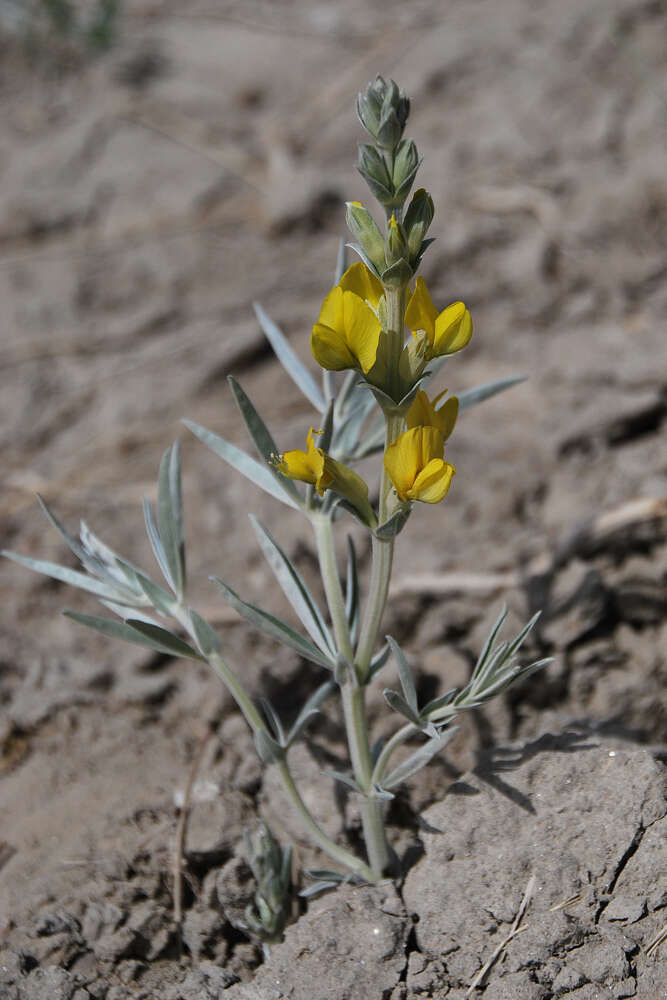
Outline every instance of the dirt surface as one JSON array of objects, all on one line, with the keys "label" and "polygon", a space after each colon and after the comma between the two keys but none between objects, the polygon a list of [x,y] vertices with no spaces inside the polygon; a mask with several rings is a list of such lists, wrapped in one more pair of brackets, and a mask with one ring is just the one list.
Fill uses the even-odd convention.
[{"label": "dirt surface", "polygon": [[[183,415],[248,446],[225,376],[238,375],[284,448],[301,446],[313,416],[266,349],[250,305],[259,299],[306,360],[308,332],[332,279],[345,199],[367,197],[355,169],[354,95],[378,70],[397,79],[414,100],[410,131],[425,159],[419,181],[433,193],[437,212],[424,272],[437,302],[465,299],[476,323],[473,341],[440,378],[454,392],[515,372],[531,376],[522,386],[463,415],[447,450],[458,476],[443,506],[417,510],[399,544],[386,627],[404,644],[427,694],[463,683],[503,600],[516,626],[540,606],[545,612],[528,654],[555,656],[546,671],[474,717],[390,809],[391,837],[411,867],[402,888],[346,889],[311,904],[268,958],[233,925],[249,889],[237,857],[257,807],[281,836],[294,841],[299,864],[320,863],[283,802],[274,774],[261,772],[249,735],[218,682],[204,669],[97,638],[58,615],[63,606],[98,613],[95,601],[5,562],[0,569],[3,645],[0,661],[0,996],[15,1000],[93,1000],[305,997],[316,976],[324,997],[462,997],[512,928],[531,874],[536,880],[521,926],[471,994],[491,1000],[658,998],[667,992],[666,943],[651,947],[665,924],[664,749],[667,738],[667,491],[665,321],[667,311],[666,6],[637,0],[459,2],[193,3],[127,1],[115,46],[100,58],[50,43],[28,55],[13,35],[0,33],[0,292],[4,306],[0,346],[3,545],[24,554],[68,561],[33,499],[38,489],[72,529],[81,516],[113,547],[153,571],[139,503],[152,495],[161,452],[178,435],[183,439],[191,603],[218,626],[228,658],[289,717],[321,678],[303,662],[249,632],[222,603],[207,578],[214,573],[284,615],[246,516],[254,511],[310,573],[314,548],[300,521],[239,480],[178,424]],[[331,835],[356,845],[360,822],[350,799],[334,810],[321,767],[340,767],[341,732],[334,716],[314,742],[292,751],[305,796]],[[182,935],[173,926],[173,845],[183,791],[200,752],[186,841]],[[387,731],[380,688],[394,682],[390,666],[371,694],[375,732]]]}]

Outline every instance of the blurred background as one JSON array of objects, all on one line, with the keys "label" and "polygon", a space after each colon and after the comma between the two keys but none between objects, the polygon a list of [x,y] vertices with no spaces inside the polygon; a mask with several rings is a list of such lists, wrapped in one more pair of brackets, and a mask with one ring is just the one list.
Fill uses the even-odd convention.
[{"label": "blurred background", "polygon": [[[413,100],[409,127],[425,160],[417,181],[435,197],[434,243],[422,267],[437,304],[464,299],[476,323],[472,345],[448,364],[439,382],[453,393],[512,373],[528,375],[527,382],[463,415],[447,450],[458,476],[443,506],[417,509],[399,545],[388,623],[434,691],[462,682],[501,603],[508,601],[515,623],[542,605],[546,610],[536,646],[557,659],[543,676],[463,730],[447,764],[418,794],[426,802],[445,778],[472,764],[480,747],[577,722],[649,744],[665,740],[665,612],[667,492],[665,316],[667,312],[667,9],[657,0],[481,0],[191,1],[109,0],[0,0],[0,431],[3,456],[2,545],[29,556],[69,560],[33,498],[39,490],[72,530],[81,516],[118,551],[152,570],[140,509],[141,496],[152,495],[160,455],[177,435],[183,439],[192,601],[222,629],[224,647],[290,714],[294,690],[316,683],[303,664],[246,633],[206,580],[212,572],[283,615],[245,515],[254,510],[309,571],[313,550],[300,522],[237,478],[180,425],[184,415],[249,448],[225,378],[236,374],[285,449],[302,446],[313,414],[271,356],[251,309],[258,300],[307,360],[309,331],[333,277],[346,200],[371,201],[356,170],[355,95],[379,72],[396,80]],[[173,785],[186,771],[203,720],[224,721],[230,706],[206,671],[162,661],[87,634],[57,613],[64,605],[97,613],[95,601],[6,563],[0,568],[4,645],[0,666],[0,799],[12,804],[12,828],[0,830],[9,850],[8,897],[49,876],[73,884],[61,860],[126,835],[121,820],[148,799],[168,825]],[[39,836],[47,815],[59,839],[57,852]],[[255,772],[247,780],[254,796],[265,794]]]}]

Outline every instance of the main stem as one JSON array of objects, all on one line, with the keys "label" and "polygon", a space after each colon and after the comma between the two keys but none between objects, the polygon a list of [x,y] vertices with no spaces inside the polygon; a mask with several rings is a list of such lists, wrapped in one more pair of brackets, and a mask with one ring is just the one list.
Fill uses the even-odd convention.
[{"label": "main stem", "polygon": [[353,773],[360,791],[360,805],[364,838],[372,877],[370,881],[378,881],[382,876],[389,862],[390,855],[385,833],[381,801],[373,795],[372,780],[373,766],[371,756],[365,702],[365,685],[359,682],[345,609],[341,584],[336,561],[331,520],[327,517],[314,517],[313,522],[322,577],[338,649],[349,665],[340,682],[340,687],[346,733]]}]

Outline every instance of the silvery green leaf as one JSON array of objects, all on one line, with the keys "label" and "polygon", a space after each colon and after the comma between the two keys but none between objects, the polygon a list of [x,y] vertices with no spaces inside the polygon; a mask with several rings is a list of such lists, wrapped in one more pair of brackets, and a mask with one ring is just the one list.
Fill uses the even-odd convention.
[{"label": "silvery green leaf", "polygon": [[385,643],[381,650],[372,658],[369,668],[367,679],[368,682],[382,669],[388,660],[391,652],[389,645]]},{"label": "silvery green leaf", "polygon": [[254,309],[263,331],[284,369],[304,395],[320,413],[326,410],[326,403],[318,386],[310,372],[299,358],[278,326],[270,318],[259,304],[255,301]]},{"label": "silvery green leaf", "polygon": [[166,615],[171,615],[176,603],[172,595],[163,588],[153,582],[147,575],[140,571],[136,571],[136,575],[137,581],[146,597],[157,610]]},{"label": "silvery green leaf", "polygon": [[326,654],[334,654],[335,648],[328,629],[313,597],[297,569],[268,531],[254,515],[249,516],[259,545],[283,592],[314,642]]},{"label": "silvery green leaf", "polygon": [[375,276],[379,278],[381,277],[377,269],[361,245],[356,243],[347,243],[346,246],[347,247],[355,252],[366,266]]},{"label": "silvery green leaf", "polygon": [[255,745],[258,755],[264,764],[269,764],[281,761],[285,756],[283,748],[263,729],[255,729],[253,735]]},{"label": "silvery green leaf", "polygon": [[384,522],[375,529],[374,533],[377,538],[383,540],[387,540],[396,537],[402,530],[407,522],[411,512],[411,504],[404,504],[393,513],[388,520]]},{"label": "silvery green leaf", "polygon": [[396,787],[423,767],[449,742],[457,727],[451,727],[421,746],[396,767],[382,782],[382,788],[391,789]]},{"label": "silvery green leaf", "polygon": [[377,783],[373,783],[372,788],[374,797],[381,800],[390,800],[395,798],[395,795],[391,792],[385,789]]},{"label": "silvery green leaf", "polygon": [[325,880],[314,882],[314,883],[299,891],[298,896],[304,899],[311,898],[321,893],[337,887],[339,885],[339,881]]},{"label": "silvery green leaf", "polygon": [[158,479],[158,492],[157,515],[159,538],[174,586],[174,591],[179,600],[183,597],[185,585],[185,558],[183,532],[182,505],[180,478],[180,449],[177,441],[172,447],[166,450],[161,461]]},{"label": "silvery green leaf", "polygon": [[286,485],[289,481],[279,474],[274,472],[266,465],[260,463],[237,447],[218,435],[189,420],[182,422],[205,444],[220,457],[250,481],[275,498],[294,509],[299,509],[300,504],[295,502]]},{"label": "silvery green leaf", "polygon": [[195,611],[190,609],[189,614],[192,627],[196,640],[204,656],[208,656],[214,653],[220,652],[221,646],[220,640],[215,630]]},{"label": "silvery green leaf", "polygon": [[356,552],[352,536],[347,535],[347,544],[348,554],[346,572],[346,586],[345,591],[346,615],[352,643],[356,642],[359,622],[359,582]]},{"label": "silvery green leaf", "polygon": [[286,747],[285,733],[281,722],[275,710],[267,698],[261,696],[260,700],[265,716],[272,730],[273,735],[281,747]]},{"label": "silvery green leaf", "polygon": [[419,728],[422,724],[417,711],[413,711],[412,708],[400,694],[390,689],[384,689],[382,693],[389,706],[395,711],[400,714]]},{"label": "silvery green leaf", "polygon": [[248,396],[238,382],[233,376],[229,376],[228,380],[237,404],[251,436],[261,456],[264,460],[272,474],[278,478],[283,489],[292,496],[295,501],[301,502],[301,494],[292,480],[283,476],[275,470],[274,463],[278,455],[278,448],[270,432]]},{"label": "silvery green leaf", "polygon": [[349,882],[354,880],[350,876],[333,870],[321,869],[303,869],[303,875],[307,878],[313,880],[313,884],[300,891],[298,895],[302,898],[308,898],[327,890]]},{"label": "silvery green leaf", "polygon": [[352,775],[331,769],[326,769],[321,772],[327,776],[345,785],[356,792],[360,791],[358,784]]},{"label": "silvery green leaf", "polygon": [[307,659],[330,670],[334,668],[334,661],[323,654],[315,645],[284,622],[255,605],[243,601],[234,590],[217,577],[211,577],[229,604],[244,618],[264,633],[288,646]]},{"label": "silvery green leaf", "polygon": [[6,550],[2,550],[1,554],[15,562],[37,572],[101,597],[121,603],[131,600],[134,604],[134,598],[130,595],[122,592],[116,587],[93,578],[85,574],[51,562],[31,558]]},{"label": "silvery green leaf", "polygon": [[415,716],[419,717],[419,712],[416,688],[415,686],[413,672],[402,649],[394,639],[390,636],[386,636],[386,640],[391,649],[397,664],[399,678],[405,699]]},{"label": "silvery green leaf", "polygon": [[503,604],[501,611],[492,628],[481,652],[479,656],[473,672],[473,676],[484,665],[494,643],[499,631],[503,624],[507,616],[507,606]]},{"label": "silvery green leaf", "polygon": [[355,449],[352,457],[358,460],[380,452],[384,450],[386,432],[383,420],[379,420],[364,433],[362,441]]},{"label": "silvery green leaf", "polygon": [[334,285],[337,285],[340,281],[347,267],[347,258],[346,245],[344,239],[339,240],[336,266],[335,271]]},{"label": "silvery green leaf", "polygon": [[375,765],[382,751],[385,742],[382,737],[379,737],[372,745],[370,748],[370,755],[372,764]]},{"label": "silvery green leaf", "polygon": [[101,600],[101,603],[124,621],[128,621],[129,619],[136,620],[159,627],[159,623],[149,616],[144,613],[141,609],[133,608],[107,600]]},{"label": "silvery green leaf", "polygon": [[85,553],[80,543],[64,526],[40,494],[38,492],[37,497],[38,501],[45,515],[51,524],[60,535],[71,550],[82,562],[85,557]]},{"label": "silvery green leaf", "polygon": [[175,590],[175,584],[172,578],[170,568],[168,562],[160,537],[153,509],[147,498],[143,498],[143,509],[145,525],[150,544],[156,560],[164,578],[172,589]]},{"label": "silvery green leaf", "polygon": [[325,452],[330,452],[330,447],[333,433],[334,401],[331,399],[327,407],[322,429],[322,433],[318,442],[318,447]]},{"label": "silvery green leaf", "polygon": [[422,709],[420,714],[422,718],[431,718],[441,710],[451,705],[456,697],[458,690],[457,688],[453,688],[428,702]]},{"label": "silvery green leaf", "polygon": [[[72,611],[64,611],[64,615],[109,637],[120,638],[138,645],[146,647],[168,655],[186,656],[195,659],[201,659],[198,654],[185,643],[173,636],[165,630],[152,626],[150,634],[144,630],[150,627],[137,620],[122,622]],[[169,637],[168,642],[163,642],[161,637],[162,633]],[[176,650],[173,640],[179,645]]]},{"label": "silvery green leaf", "polygon": [[460,411],[476,405],[504,391],[509,388],[526,380],[527,376],[522,375],[520,376],[512,376],[496,380],[462,392],[458,394]]},{"label": "silvery green leaf", "polygon": [[330,680],[320,685],[312,695],[306,701],[298,715],[290,731],[287,741],[288,746],[292,744],[300,735],[308,721],[312,716],[320,711],[320,706],[335,689],[335,683]]},{"label": "silvery green leaf", "polygon": [[157,625],[134,619],[128,618],[126,622],[129,626],[139,632],[155,644],[155,648],[162,647],[162,650],[173,655],[202,660],[202,656],[185,641],[167,630]]}]

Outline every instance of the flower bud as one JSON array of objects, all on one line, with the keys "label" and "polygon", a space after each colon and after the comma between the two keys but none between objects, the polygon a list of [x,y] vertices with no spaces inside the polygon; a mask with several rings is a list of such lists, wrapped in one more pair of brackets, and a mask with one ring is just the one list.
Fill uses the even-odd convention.
[{"label": "flower bud", "polygon": [[348,202],[346,206],[346,220],[349,230],[357,240],[377,272],[381,273],[385,266],[385,241],[379,228],[370,213],[358,202]]},{"label": "flower bud", "polygon": [[405,214],[403,226],[406,232],[411,264],[416,267],[421,257],[422,249],[422,243],[432,221],[434,214],[433,200],[426,190],[422,188],[415,193]]},{"label": "flower bud", "polygon": [[395,153],[392,182],[393,182],[394,204],[398,206],[403,204],[408,195],[420,164],[418,152],[414,140],[402,140]]},{"label": "flower bud", "polygon": [[372,145],[363,143],[359,145],[358,154],[358,169],[368,184],[371,190],[380,203],[386,206],[393,204],[393,184],[387,165],[382,155]]},{"label": "flower bud", "polygon": [[402,259],[407,259],[408,255],[408,246],[404,229],[397,221],[393,213],[387,227],[387,236],[384,242],[384,255],[386,259],[386,265],[389,267]]},{"label": "flower bud", "polygon": [[392,79],[388,84],[379,74],[373,83],[369,84],[365,91],[359,94],[357,100],[357,111],[360,122],[369,134],[375,139],[379,146],[389,151],[394,150],[400,141],[409,115],[410,105],[409,99]]}]

